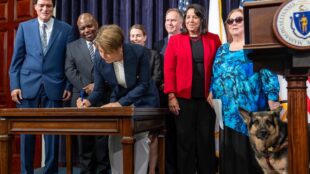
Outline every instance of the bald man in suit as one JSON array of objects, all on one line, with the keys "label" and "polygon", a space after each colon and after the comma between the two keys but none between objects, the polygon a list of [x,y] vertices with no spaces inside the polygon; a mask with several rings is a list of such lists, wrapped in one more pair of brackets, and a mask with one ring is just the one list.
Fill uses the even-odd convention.
[{"label": "bald man in suit", "polygon": [[[80,35],[79,39],[67,45],[66,61],[65,68],[66,75],[68,79],[73,85],[73,95],[71,101],[71,106],[76,108],[76,102],[81,93],[87,99],[92,92],[94,87],[93,69],[94,69],[93,61],[95,54],[96,49],[93,42],[97,34],[98,28],[98,23],[92,15],[88,13],[82,13],[77,20],[77,24]],[[78,136],[79,155],[80,163],[80,174],[109,174],[108,144],[108,136]],[[101,106],[109,101],[109,93],[108,88],[106,88],[104,97],[97,103],[94,104],[94,106]]]}]

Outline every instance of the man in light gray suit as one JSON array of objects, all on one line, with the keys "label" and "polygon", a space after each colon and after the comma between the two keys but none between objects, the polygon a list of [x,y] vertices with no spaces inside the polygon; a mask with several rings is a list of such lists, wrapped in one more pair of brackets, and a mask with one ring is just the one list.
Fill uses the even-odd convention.
[{"label": "man in light gray suit", "polygon": [[[73,85],[73,95],[71,101],[71,106],[74,107],[76,106],[76,102],[78,97],[84,97],[84,99],[87,99],[88,95],[92,92],[94,87],[93,78],[93,59],[95,55],[95,46],[92,44],[95,38],[98,30],[98,24],[95,18],[91,14],[87,13],[84,13],[79,16],[77,23],[80,35],[81,38],[67,45],[66,61],[65,66],[65,72],[68,79]],[[104,174],[108,173],[109,167],[108,151],[107,140],[107,136],[78,136],[79,154],[80,164],[81,170],[81,174]],[[107,95],[101,102],[96,104],[95,106],[100,106],[108,102],[109,96]]]}]

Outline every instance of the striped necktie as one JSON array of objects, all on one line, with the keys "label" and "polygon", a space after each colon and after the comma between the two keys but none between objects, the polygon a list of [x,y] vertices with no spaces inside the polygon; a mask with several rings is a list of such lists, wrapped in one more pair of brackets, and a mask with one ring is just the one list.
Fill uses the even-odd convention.
[{"label": "striped necktie", "polygon": [[47,27],[46,23],[43,23],[42,28],[42,39],[41,37],[42,41],[42,47],[44,54],[46,53],[47,45],[47,32],[46,31]]},{"label": "striped necktie", "polygon": [[91,58],[91,61],[94,62],[95,53],[94,49],[93,44],[92,42],[88,42],[88,46]]}]

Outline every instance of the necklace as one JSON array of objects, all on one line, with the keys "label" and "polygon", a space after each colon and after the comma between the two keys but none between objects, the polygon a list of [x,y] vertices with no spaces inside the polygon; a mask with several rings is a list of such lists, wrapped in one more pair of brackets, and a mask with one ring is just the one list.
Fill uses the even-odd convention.
[{"label": "necklace", "polygon": [[191,37],[190,36],[191,41],[195,42],[201,39],[201,35],[197,35],[199,36]]}]

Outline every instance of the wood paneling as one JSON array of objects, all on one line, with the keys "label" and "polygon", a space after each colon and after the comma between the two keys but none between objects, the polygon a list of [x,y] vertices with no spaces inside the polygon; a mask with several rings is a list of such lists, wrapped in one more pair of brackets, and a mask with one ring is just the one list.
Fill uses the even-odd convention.
[{"label": "wood paneling", "polygon": [[[7,38],[8,32],[6,31],[0,31],[0,67],[5,67],[6,62],[4,61],[6,60],[5,58],[7,54]],[[0,80],[0,107],[5,107],[6,99],[6,92],[4,87],[5,85],[5,80],[6,79],[2,78],[4,80]],[[2,75],[6,75],[7,73],[7,69],[5,68],[1,68],[1,73]]]},{"label": "wood paneling", "polygon": [[[11,101],[9,85],[9,79],[8,72],[11,61],[12,53],[13,55],[14,41],[17,27],[20,22],[27,20],[31,18],[35,17],[32,0],[0,0],[0,78],[0,108],[15,107],[15,104]],[[12,169],[13,173],[20,173],[19,137],[15,136],[11,149],[13,154],[12,163]],[[36,142],[37,146],[36,152],[35,159],[35,166],[40,166],[40,146],[40,142],[41,138],[37,138]]]},{"label": "wood paneling", "polygon": [[0,21],[8,20],[7,19],[7,15],[8,17],[7,12],[8,8],[7,7],[8,3],[1,3],[0,6]]},{"label": "wood paneling", "polygon": [[35,15],[33,14],[34,12],[33,7],[32,0],[17,0],[15,6],[14,5],[15,9],[14,19],[18,20],[26,18],[26,19],[30,18]]},{"label": "wood paneling", "polygon": [[8,72],[11,61],[11,59],[13,52],[15,34],[19,23],[29,19],[35,17],[33,6],[33,0],[0,0],[0,76],[2,77],[0,83],[0,108],[7,107],[15,107],[14,103],[11,102],[10,92],[9,87],[9,81]]}]

